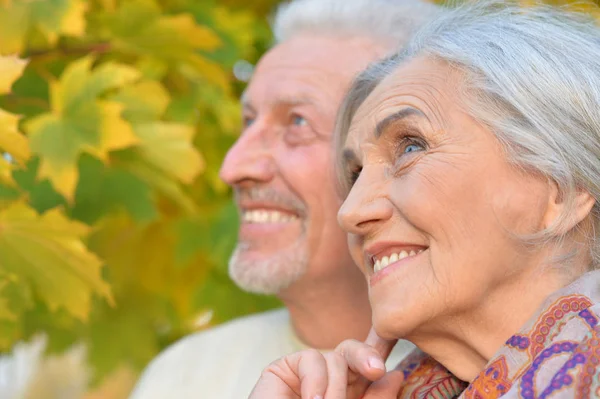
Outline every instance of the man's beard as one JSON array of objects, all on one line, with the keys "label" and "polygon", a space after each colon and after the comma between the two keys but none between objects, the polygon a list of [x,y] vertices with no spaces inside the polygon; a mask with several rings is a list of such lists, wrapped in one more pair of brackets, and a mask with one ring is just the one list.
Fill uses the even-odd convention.
[{"label": "man's beard", "polygon": [[302,277],[306,272],[308,267],[309,251],[307,246],[305,240],[299,240],[290,247],[284,248],[270,256],[260,260],[248,260],[244,259],[244,252],[251,250],[247,244],[239,242],[229,261],[229,274],[232,280],[241,288],[245,291],[262,294],[276,294],[287,288]]}]

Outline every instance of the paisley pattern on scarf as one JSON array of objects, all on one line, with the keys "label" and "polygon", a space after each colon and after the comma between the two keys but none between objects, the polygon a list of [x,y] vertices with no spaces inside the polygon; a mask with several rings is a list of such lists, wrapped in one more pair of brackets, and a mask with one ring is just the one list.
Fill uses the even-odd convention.
[{"label": "paisley pattern on scarf", "polygon": [[396,367],[404,372],[405,382],[401,392],[399,393],[398,398],[423,399],[442,399],[457,398],[467,385],[466,383],[457,379],[446,369],[432,358],[428,356],[419,350],[415,350]]},{"label": "paisley pattern on scarf", "polygon": [[[406,382],[398,398],[490,399],[494,398],[513,399],[588,399],[600,397],[600,271],[593,271],[586,274],[573,283],[550,296],[521,330],[507,340],[482,371],[469,385],[459,380],[432,359],[420,351],[397,366],[405,372]],[[443,389],[447,386],[460,387],[462,393]]]}]

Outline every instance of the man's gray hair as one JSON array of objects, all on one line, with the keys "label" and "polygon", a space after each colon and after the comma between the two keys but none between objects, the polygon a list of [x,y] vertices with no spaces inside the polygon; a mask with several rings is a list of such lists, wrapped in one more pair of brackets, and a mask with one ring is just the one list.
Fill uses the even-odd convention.
[{"label": "man's gray hair", "polygon": [[[372,65],[355,80],[340,110],[336,133],[338,166],[341,162],[340,150],[355,112],[377,85],[402,64],[417,56],[423,56],[444,62],[464,75],[464,89],[459,94],[471,116],[491,130],[502,144],[509,160],[522,170],[540,174],[555,182],[564,198],[567,210],[572,206],[578,189],[585,189],[597,200],[592,212],[593,230],[589,240],[594,269],[600,266],[600,241],[597,237],[600,231],[600,29],[589,15],[541,5],[524,8],[509,2],[485,1],[474,4],[466,4],[444,13],[425,27],[412,38],[403,51]],[[555,239],[569,215],[566,211],[554,224],[533,237],[526,237],[533,242]],[[565,236],[558,234],[559,240]]]},{"label": "man's gray hair", "polygon": [[404,43],[412,32],[429,20],[438,12],[439,8],[433,4],[418,0],[295,0],[279,6],[273,22],[274,35],[278,43],[285,41],[300,33],[337,35],[342,36],[363,36],[372,37],[396,43]]}]

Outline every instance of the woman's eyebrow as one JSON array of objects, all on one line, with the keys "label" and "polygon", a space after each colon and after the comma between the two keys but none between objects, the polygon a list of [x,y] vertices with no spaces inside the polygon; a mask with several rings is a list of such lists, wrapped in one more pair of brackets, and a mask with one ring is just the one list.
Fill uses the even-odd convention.
[{"label": "woman's eyebrow", "polygon": [[409,117],[414,116],[425,117],[425,114],[419,110],[415,108],[411,107],[406,107],[386,117],[376,125],[374,132],[375,139],[378,139],[390,125],[398,122]]}]

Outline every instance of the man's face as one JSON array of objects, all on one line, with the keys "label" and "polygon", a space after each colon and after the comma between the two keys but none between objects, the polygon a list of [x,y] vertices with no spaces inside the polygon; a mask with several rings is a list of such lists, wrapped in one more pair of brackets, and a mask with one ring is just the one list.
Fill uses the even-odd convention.
[{"label": "man's face", "polygon": [[261,60],[243,97],[244,130],[238,140],[228,153],[221,169],[221,178],[233,187],[241,216],[238,245],[230,261],[230,275],[239,286],[250,291],[265,293],[278,293],[300,279],[311,281],[334,278],[341,273],[347,273],[351,260],[348,252],[345,235],[337,224],[336,215],[341,202],[335,190],[331,142],[337,109],[353,77],[379,56],[383,55],[383,48],[364,38],[344,38],[323,36],[299,35],[270,50]]}]

